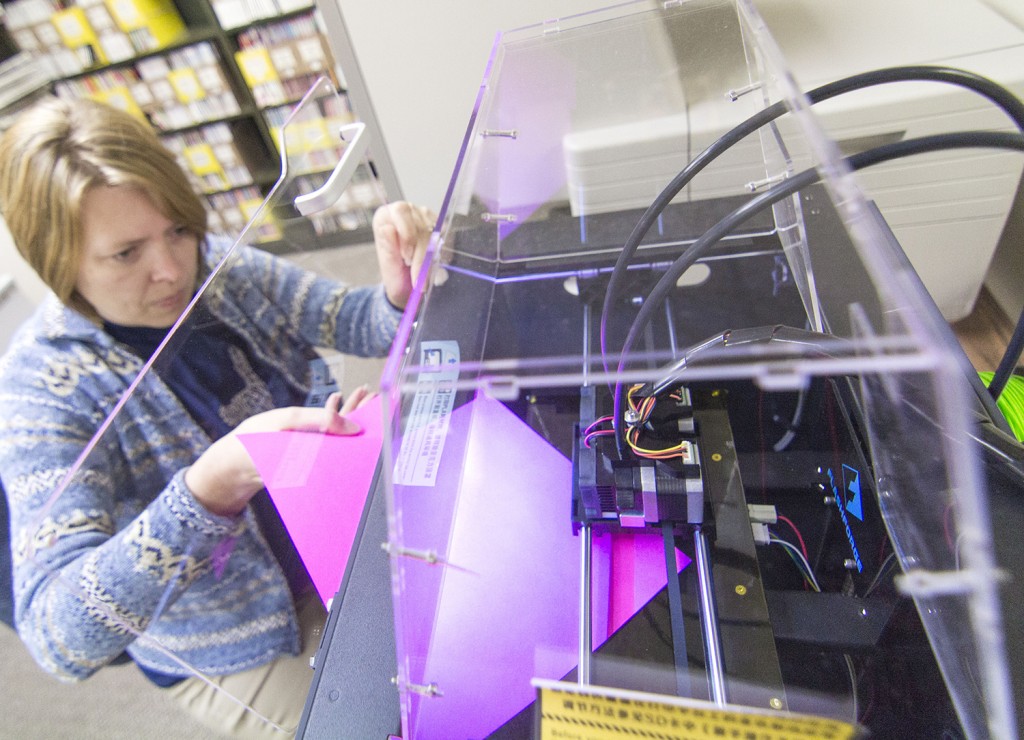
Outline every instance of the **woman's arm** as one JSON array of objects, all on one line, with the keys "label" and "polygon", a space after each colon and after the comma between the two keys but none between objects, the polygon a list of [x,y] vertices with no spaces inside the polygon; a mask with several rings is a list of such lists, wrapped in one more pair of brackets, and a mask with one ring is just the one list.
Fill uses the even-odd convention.
[{"label": "woman's arm", "polygon": [[[252,418],[204,452],[207,441],[158,379],[142,384],[74,474],[69,473],[105,416],[102,403],[94,401],[97,381],[113,377],[95,357],[76,366],[70,354],[59,358],[69,377],[79,378],[56,393],[44,382],[55,370],[42,353],[29,351],[8,359],[0,383],[0,470],[10,505],[16,620],[22,639],[41,666],[64,680],[84,679],[122,653],[161,612],[171,607],[196,579],[209,576],[218,549],[243,534],[253,519],[241,513],[250,496],[263,487],[236,434],[289,428],[350,434],[358,429],[331,409],[278,409]],[[103,399],[113,404],[118,393]]]},{"label": "woman's arm", "polygon": [[[380,357],[388,352],[412,286],[413,276],[422,264],[432,224],[428,210],[405,203],[397,203],[379,208],[374,218],[375,245],[384,282],[374,286],[354,287],[301,268],[286,260],[252,248],[239,248],[228,269],[228,276],[217,279],[230,283],[229,291],[242,314],[234,319],[257,322],[266,335],[279,329],[278,320],[311,345],[331,348],[357,356]],[[268,317],[265,304],[268,300],[282,313],[278,316]],[[216,261],[218,248],[215,244],[210,258]]]},{"label": "woman's arm", "polygon": [[[0,408],[6,421],[0,428],[0,470],[10,507],[17,629],[28,648],[42,667],[67,681],[85,678],[121,653],[150,622],[160,608],[173,603],[193,580],[208,570],[211,554],[219,543],[246,525],[242,519],[215,516],[196,503],[179,474],[160,490],[161,483],[147,496],[135,488],[140,481],[164,481],[150,459],[151,472],[129,469],[146,465],[146,456],[162,455],[168,468],[188,463],[188,445],[154,451],[124,449],[116,434],[105,435],[75,472],[70,472],[103,417],[82,392],[56,397],[34,383],[13,383],[8,375],[0,388]],[[21,372],[23,379],[42,376],[46,369]]]}]

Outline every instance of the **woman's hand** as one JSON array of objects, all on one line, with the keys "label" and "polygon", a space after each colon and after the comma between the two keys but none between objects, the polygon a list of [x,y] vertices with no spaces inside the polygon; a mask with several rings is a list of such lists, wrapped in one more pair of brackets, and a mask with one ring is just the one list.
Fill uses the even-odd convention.
[{"label": "woman's hand", "polygon": [[365,405],[378,396],[378,393],[370,391],[367,385],[362,385],[354,389],[346,398],[339,392],[331,393],[325,403],[325,408],[334,411],[343,417],[347,416],[357,409]]},{"label": "woman's hand", "polygon": [[398,308],[404,308],[412,291],[413,285],[423,263],[436,216],[427,208],[400,201],[379,207],[373,216],[373,229],[376,249],[385,291],[389,301]]},{"label": "woman's hand", "polygon": [[364,387],[354,392],[339,412],[338,401],[329,399],[325,408],[290,407],[271,410],[251,417],[240,424],[230,433],[217,441],[206,450],[185,473],[185,483],[197,501],[212,513],[224,516],[235,516],[243,510],[253,495],[263,488],[263,483],[248,453],[237,436],[242,434],[273,431],[308,431],[339,435],[359,434],[360,426],[343,415],[357,407],[366,394]]}]

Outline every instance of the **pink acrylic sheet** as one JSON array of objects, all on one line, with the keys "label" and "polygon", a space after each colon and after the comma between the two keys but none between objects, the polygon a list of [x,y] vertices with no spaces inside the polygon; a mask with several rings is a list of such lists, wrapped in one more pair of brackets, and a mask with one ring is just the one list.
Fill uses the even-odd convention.
[{"label": "pink acrylic sheet", "polygon": [[325,603],[336,594],[349,559],[380,453],[382,440],[380,398],[377,397],[348,416],[362,427],[361,433],[351,436],[340,436],[302,432],[255,433],[239,436],[257,468],[321,598]]},{"label": "pink acrylic sheet", "polygon": [[[570,526],[571,463],[501,403],[482,396],[453,411],[451,431],[466,437],[445,447],[451,453],[441,464],[452,468],[442,481],[456,482],[456,492],[423,488],[415,493],[429,503],[430,496],[455,496],[453,517],[435,524],[450,531],[445,559],[455,567],[445,568],[434,595],[422,602],[435,614],[431,628],[402,643],[406,651],[424,666],[424,676],[444,691],[444,699],[417,702],[414,719],[416,738],[483,737],[497,729],[533,701],[532,677],[561,679],[575,668],[578,657],[578,601],[580,545]],[[250,434],[242,437],[323,600],[333,597],[341,583],[381,448],[381,419],[379,402],[358,410],[352,417],[364,428],[359,436],[335,436],[296,432]],[[597,648],[667,584],[661,534],[618,534],[594,537],[592,573],[593,647]],[[410,563],[405,580],[415,578],[416,569],[444,566]],[[677,550],[675,563],[680,571],[690,560]],[[438,513],[453,508],[440,504]]]},{"label": "pink acrylic sheet", "polygon": [[[430,632],[418,633],[413,623],[405,636],[405,658],[412,667],[423,665],[422,674],[410,678],[437,685],[444,696],[413,700],[412,722],[415,738],[486,737],[533,702],[532,677],[562,679],[578,662],[580,543],[571,526],[572,464],[500,402],[480,396],[453,412],[449,434],[465,435],[464,449],[458,442],[444,451],[463,450],[461,455],[445,455],[438,481],[459,489],[453,506],[442,501],[451,491],[412,487],[400,494],[412,506],[433,495],[449,519],[436,525],[444,527],[447,563],[436,594],[427,594],[403,607],[411,618],[434,615]],[[661,534],[618,534],[594,537],[592,566],[593,648],[597,648],[667,584]],[[405,567],[406,596],[415,599],[414,579],[427,580],[440,566],[409,562]],[[427,506],[416,510],[415,520],[420,523],[432,513]],[[676,567],[681,570],[690,561],[677,550]]]}]

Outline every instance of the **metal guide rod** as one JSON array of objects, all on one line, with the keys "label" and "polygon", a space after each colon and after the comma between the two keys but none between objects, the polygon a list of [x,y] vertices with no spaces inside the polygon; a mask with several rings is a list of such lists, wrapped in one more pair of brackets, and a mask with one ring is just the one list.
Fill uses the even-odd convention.
[{"label": "metal guide rod", "polygon": [[711,565],[707,541],[701,527],[695,527],[694,532],[695,555],[698,573],[700,604],[700,612],[710,698],[715,703],[721,706],[726,704],[725,682],[720,639],[717,622],[717,611],[714,592],[714,586],[711,576]]},{"label": "metal guide rod", "polygon": [[580,597],[579,612],[580,618],[579,631],[578,685],[585,686],[590,684],[592,647],[592,626],[591,576],[592,554],[592,531],[589,524],[584,524],[580,531]]},{"label": "metal guide rod", "polygon": [[[592,567],[592,528],[585,518],[580,531],[580,570],[579,639],[578,684],[582,686],[589,685],[591,680],[592,635],[592,589],[591,585]],[[584,360],[582,368],[585,386],[589,385],[590,329],[590,305],[586,303],[583,314],[584,329],[582,337],[582,353]]]}]

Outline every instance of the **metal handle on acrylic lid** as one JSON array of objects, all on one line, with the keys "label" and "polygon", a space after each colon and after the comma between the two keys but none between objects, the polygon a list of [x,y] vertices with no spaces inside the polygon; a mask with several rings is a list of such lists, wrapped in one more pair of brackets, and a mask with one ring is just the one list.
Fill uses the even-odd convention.
[{"label": "metal handle on acrylic lid", "polygon": [[297,210],[305,217],[323,210],[337,202],[348,185],[367,148],[368,141],[365,135],[365,123],[355,122],[341,127],[339,131],[341,139],[347,143],[339,161],[323,186],[313,192],[296,197],[294,203]]}]

